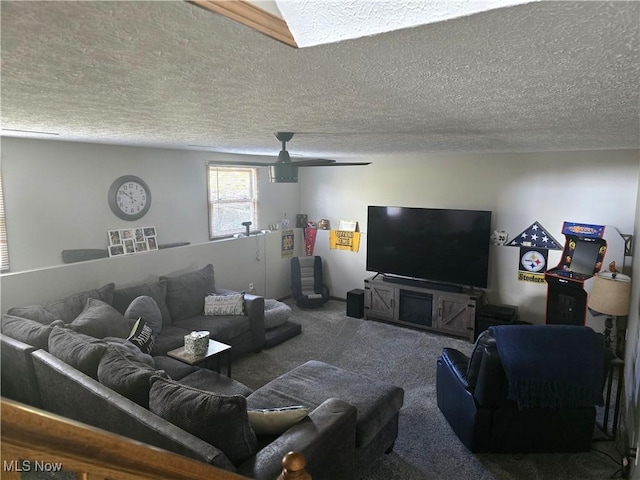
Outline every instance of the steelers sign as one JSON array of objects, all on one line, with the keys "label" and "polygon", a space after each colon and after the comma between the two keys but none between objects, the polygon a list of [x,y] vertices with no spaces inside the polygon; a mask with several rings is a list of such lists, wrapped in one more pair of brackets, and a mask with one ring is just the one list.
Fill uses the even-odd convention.
[{"label": "steelers sign", "polygon": [[544,272],[546,271],[547,261],[547,250],[528,247],[524,247],[520,249],[520,261],[518,279],[522,281],[526,281],[536,283],[544,283]]}]

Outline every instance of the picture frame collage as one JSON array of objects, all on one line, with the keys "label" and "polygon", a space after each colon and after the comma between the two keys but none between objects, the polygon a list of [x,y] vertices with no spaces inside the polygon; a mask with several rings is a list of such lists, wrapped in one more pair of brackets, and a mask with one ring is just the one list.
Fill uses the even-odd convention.
[{"label": "picture frame collage", "polygon": [[108,249],[110,257],[124,255],[128,255],[158,250],[157,234],[154,226],[148,227],[138,227],[114,230],[108,230],[109,245]]}]

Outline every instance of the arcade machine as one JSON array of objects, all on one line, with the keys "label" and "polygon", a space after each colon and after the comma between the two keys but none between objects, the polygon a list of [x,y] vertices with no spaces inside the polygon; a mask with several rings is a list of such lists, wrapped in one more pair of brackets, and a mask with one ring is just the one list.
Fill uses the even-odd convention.
[{"label": "arcade machine", "polygon": [[592,327],[597,330],[598,321],[591,322],[591,315],[587,308],[587,297],[592,288],[594,277],[599,271],[609,271],[613,261],[617,269],[621,271],[624,263],[625,245],[625,240],[614,227],[564,222],[562,232],[567,237],[560,262],[558,266],[546,272],[545,277],[548,287],[547,297],[546,324],[584,325],[593,323]]}]

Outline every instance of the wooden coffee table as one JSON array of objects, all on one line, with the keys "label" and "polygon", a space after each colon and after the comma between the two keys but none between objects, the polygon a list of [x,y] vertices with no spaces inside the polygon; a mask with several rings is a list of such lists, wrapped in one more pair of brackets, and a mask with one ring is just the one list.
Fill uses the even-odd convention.
[{"label": "wooden coffee table", "polygon": [[204,363],[206,368],[211,368],[211,362],[214,358],[216,361],[216,371],[220,374],[220,359],[223,354],[226,354],[227,364],[227,376],[231,379],[231,346],[214,340],[210,339],[208,349],[203,355],[196,356],[186,353],[184,346],[167,352],[168,356],[188,364],[191,365],[198,365]]}]

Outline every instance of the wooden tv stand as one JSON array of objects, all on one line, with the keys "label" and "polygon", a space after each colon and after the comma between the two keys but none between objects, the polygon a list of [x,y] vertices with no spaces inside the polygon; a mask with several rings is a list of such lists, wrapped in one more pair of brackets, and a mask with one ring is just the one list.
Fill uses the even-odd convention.
[{"label": "wooden tv stand", "polygon": [[474,342],[476,313],[484,301],[484,291],[459,288],[418,281],[402,281],[386,279],[381,275],[365,279],[364,311],[365,319],[375,319],[435,332],[461,337]]}]

